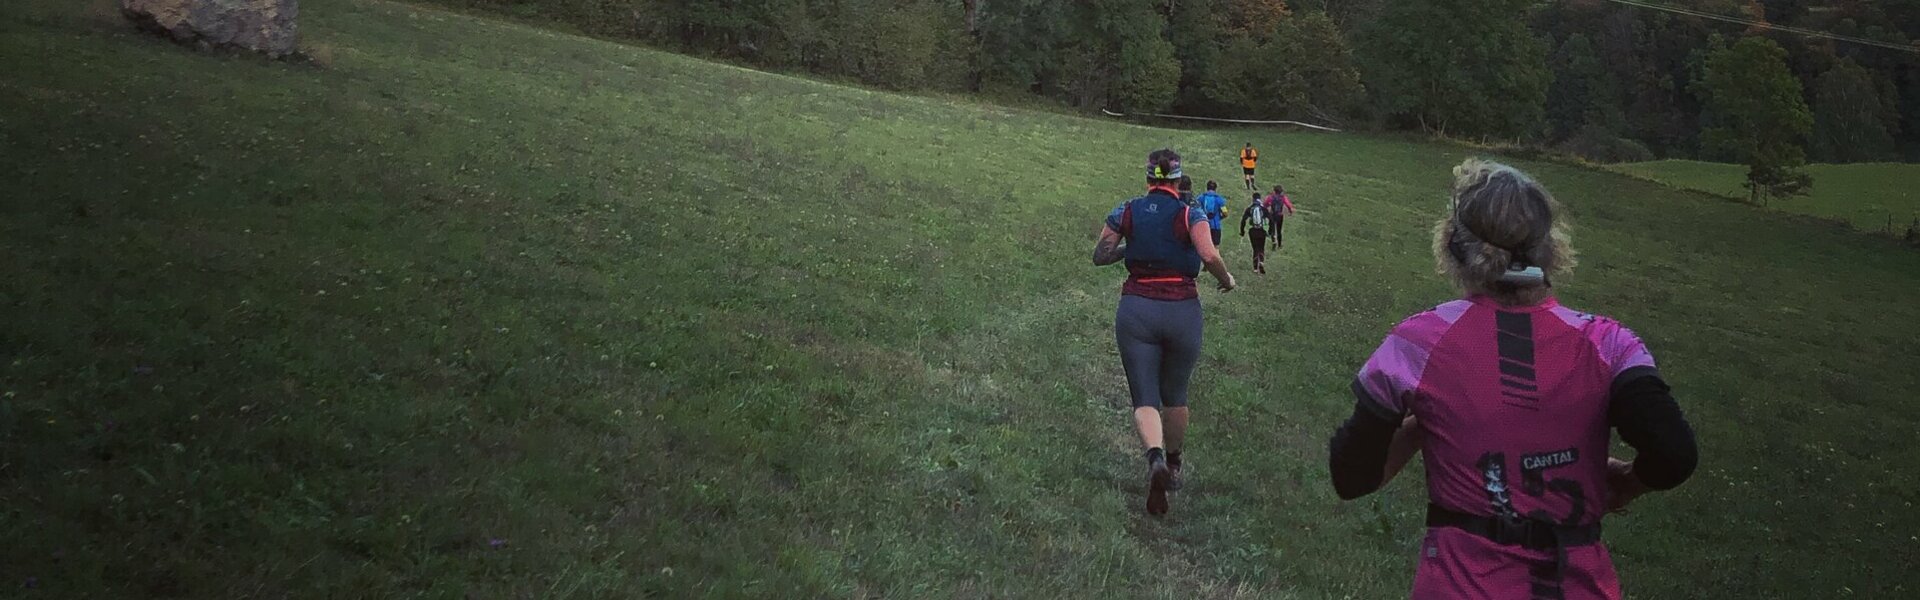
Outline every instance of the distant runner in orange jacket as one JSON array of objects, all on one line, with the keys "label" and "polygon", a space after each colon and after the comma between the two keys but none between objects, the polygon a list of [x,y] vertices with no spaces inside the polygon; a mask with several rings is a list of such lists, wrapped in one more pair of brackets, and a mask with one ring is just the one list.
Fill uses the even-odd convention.
[{"label": "distant runner in orange jacket", "polygon": [[1258,152],[1248,141],[1241,151],[1239,157],[1243,170],[1245,185],[1247,190],[1256,190],[1255,179],[1255,171],[1257,164],[1258,156]]}]

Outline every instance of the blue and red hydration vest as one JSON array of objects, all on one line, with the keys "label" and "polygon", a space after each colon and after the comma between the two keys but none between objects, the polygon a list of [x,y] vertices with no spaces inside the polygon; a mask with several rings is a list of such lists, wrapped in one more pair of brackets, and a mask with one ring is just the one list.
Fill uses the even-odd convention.
[{"label": "blue and red hydration vest", "polygon": [[1144,196],[1127,201],[1114,209],[1107,219],[1107,226],[1127,240],[1124,255],[1129,275],[1120,293],[1158,300],[1180,301],[1199,297],[1195,280],[1202,268],[1202,261],[1191,239],[1191,226],[1207,221],[1206,216],[1184,204],[1172,188],[1154,187]]}]

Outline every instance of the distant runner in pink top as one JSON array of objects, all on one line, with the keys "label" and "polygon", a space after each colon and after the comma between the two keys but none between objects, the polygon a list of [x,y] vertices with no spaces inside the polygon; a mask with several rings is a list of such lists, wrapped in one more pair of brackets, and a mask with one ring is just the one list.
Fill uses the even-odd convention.
[{"label": "distant runner in pink top", "polygon": [[[1522,172],[1501,164],[1470,160],[1455,169],[1452,212],[1437,226],[1435,247],[1439,266],[1468,296],[1412,316],[1397,326],[1361,369],[1353,385],[1356,409],[1330,442],[1330,468],[1338,496],[1351,500],[1380,488],[1417,452],[1423,453],[1430,502],[1412,597],[1479,599],[1618,599],[1620,586],[1606,546],[1600,542],[1601,518],[1649,490],[1668,490],[1689,478],[1698,460],[1694,437],[1644,343],[1618,322],[1558,305],[1548,276],[1565,274],[1575,263],[1556,203],[1543,187]],[[1632,462],[1607,458],[1611,428],[1638,453]]]},{"label": "distant runner in pink top", "polygon": [[1276,184],[1273,188],[1273,193],[1265,197],[1262,201],[1266,208],[1267,214],[1274,219],[1270,238],[1275,249],[1281,248],[1284,223],[1286,217],[1294,215],[1295,210],[1282,185]]}]

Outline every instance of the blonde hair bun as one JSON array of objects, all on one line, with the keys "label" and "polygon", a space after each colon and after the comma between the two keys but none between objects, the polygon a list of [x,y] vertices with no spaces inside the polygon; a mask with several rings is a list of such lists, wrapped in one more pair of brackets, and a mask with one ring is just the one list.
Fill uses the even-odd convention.
[{"label": "blonde hair bun", "polygon": [[1455,167],[1448,214],[1436,224],[1434,248],[1438,269],[1466,293],[1493,296],[1504,303],[1520,305],[1535,304],[1549,295],[1551,278],[1568,276],[1577,262],[1559,204],[1543,185],[1522,171],[1504,164],[1472,157]]}]

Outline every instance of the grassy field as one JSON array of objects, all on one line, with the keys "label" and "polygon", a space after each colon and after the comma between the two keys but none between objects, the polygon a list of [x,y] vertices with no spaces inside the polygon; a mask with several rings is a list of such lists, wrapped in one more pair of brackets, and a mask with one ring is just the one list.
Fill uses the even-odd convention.
[{"label": "grassy field", "polygon": [[[1450,297],[1431,269],[1427,233],[1460,148],[1353,136],[1162,129],[845,88],[379,0],[304,1],[303,36],[317,66],[197,53],[129,31],[107,1],[18,0],[0,12],[0,308],[0,595],[24,597],[1170,597],[1377,598],[1405,594],[1425,500],[1417,475],[1361,502],[1338,503],[1325,476],[1325,438],[1349,409],[1348,378],[1393,322]],[[1569,204],[1584,265],[1562,294],[1568,304],[1620,317],[1649,340],[1699,431],[1705,461],[1694,481],[1607,523],[1629,595],[1650,598],[1908,597],[1920,590],[1920,445],[1920,368],[1920,255],[1885,240],[1741,205],[1694,201],[1654,183],[1561,165],[1525,163]],[[1168,519],[1147,519],[1110,327],[1121,271],[1086,263],[1098,218],[1135,190],[1142,152],[1165,143],[1187,152],[1189,172],[1235,183],[1234,151],[1249,137],[1302,209],[1267,277],[1250,274],[1242,241],[1226,244],[1243,291],[1206,295],[1208,347],[1195,383],[1194,479]]]},{"label": "grassy field", "polygon": [[[1814,186],[1809,195],[1768,202],[1770,208],[1844,222],[1863,231],[1901,235],[1910,226],[1920,221],[1920,164],[1818,164],[1809,166],[1808,171],[1814,178]],[[1746,171],[1742,165],[1682,160],[1666,160],[1615,166],[1622,172],[1679,187],[1744,201],[1749,196],[1743,185]]]}]

